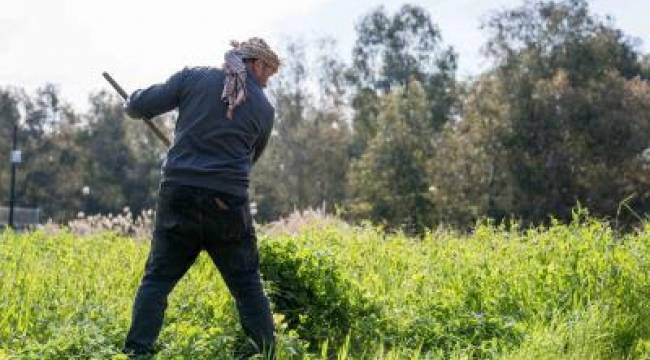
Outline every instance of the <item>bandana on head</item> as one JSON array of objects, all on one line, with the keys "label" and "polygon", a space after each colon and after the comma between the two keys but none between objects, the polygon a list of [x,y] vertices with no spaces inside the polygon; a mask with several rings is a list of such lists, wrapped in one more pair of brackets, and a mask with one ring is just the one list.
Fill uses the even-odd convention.
[{"label": "bandana on head", "polygon": [[226,77],[223,92],[221,98],[224,102],[228,103],[227,118],[232,120],[234,109],[246,100],[246,68],[243,60],[248,59],[258,59],[263,61],[272,67],[278,68],[280,64],[279,57],[270,48],[265,41],[259,38],[252,38],[245,42],[231,41],[232,49],[224,55],[225,62],[223,67]]}]

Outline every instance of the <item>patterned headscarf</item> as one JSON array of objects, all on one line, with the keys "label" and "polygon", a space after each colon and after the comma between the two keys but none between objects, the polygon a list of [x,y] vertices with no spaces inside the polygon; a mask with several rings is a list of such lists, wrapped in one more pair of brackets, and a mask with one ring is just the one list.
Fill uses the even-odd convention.
[{"label": "patterned headscarf", "polygon": [[247,41],[240,43],[236,41],[230,41],[233,48],[224,55],[225,62],[223,67],[226,77],[223,92],[221,98],[224,102],[228,103],[227,118],[232,119],[234,109],[246,100],[246,69],[243,60],[248,59],[258,59],[263,61],[270,66],[277,68],[280,64],[279,56],[273,51],[262,38],[252,38]]}]

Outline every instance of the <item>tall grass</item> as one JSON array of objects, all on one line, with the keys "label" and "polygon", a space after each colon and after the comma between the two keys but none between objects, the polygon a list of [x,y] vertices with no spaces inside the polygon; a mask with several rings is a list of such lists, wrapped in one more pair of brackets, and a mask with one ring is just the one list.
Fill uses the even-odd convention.
[{"label": "tall grass", "polygon": [[[469,358],[524,359],[650,359],[650,224],[633,234],[617,236],[606,223],[578,216],[572,224],[527,230],[507,229],[487,224],[478,225],[470,236],[444,230],[435,231],[417,240],[398,234],[388,234],[373,226],[357,227],[344,226],[332,221],[304,226],[298,233],[259,236],[265,281],[275,306],[280,358],[394,359]],[[129,323],[130,309],[148,250],[148,243],[108,233],[80,237],[65,231],[51,234],[40,231],[21,234],[5,232],[0,236],[0,358],[39,359],[121,358],[118,352]],[[172,293],[160,344],[159,359],[183,358],[192,359],[233,358],[246,345],[233,303],[223,283],[207,256],[202,256]]]}]

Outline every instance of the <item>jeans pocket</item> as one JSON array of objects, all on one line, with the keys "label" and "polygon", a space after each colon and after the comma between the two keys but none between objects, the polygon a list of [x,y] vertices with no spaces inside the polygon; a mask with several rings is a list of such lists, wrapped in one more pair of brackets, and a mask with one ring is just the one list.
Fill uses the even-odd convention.
[{"label": "jeans pocket", "polygon": [[217,232],[216,236],[224,243],[239,243],[244,239],[247,231],[246,210],[246,206],[229,204],[220,198],[218,197],[213,197],[212,200],[211,222],[216,224],[215,229]]}]

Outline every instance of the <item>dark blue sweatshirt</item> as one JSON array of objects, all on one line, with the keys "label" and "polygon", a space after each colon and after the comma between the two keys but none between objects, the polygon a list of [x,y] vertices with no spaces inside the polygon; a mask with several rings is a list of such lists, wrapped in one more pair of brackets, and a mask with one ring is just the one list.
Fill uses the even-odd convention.
[{"label": "dark blue sweatshirt", "polygon": [[272,130],[274,115],[274,109],[266,97],[262,89],[249,70],[246,83],[247,89],[247,100],[235,108],[232,120],[226,117],[227,104],[221,100],[225,76],[222,70],[208,67],[184,68],[175,74],[165,82],[134,92],[129,99],[126,112],[133,118],[149,118],[179,108],[179,115],[176,123],[174,140],[162,168],[163,181],[211,189],[246,198],[251,168],[263,152]]}]

